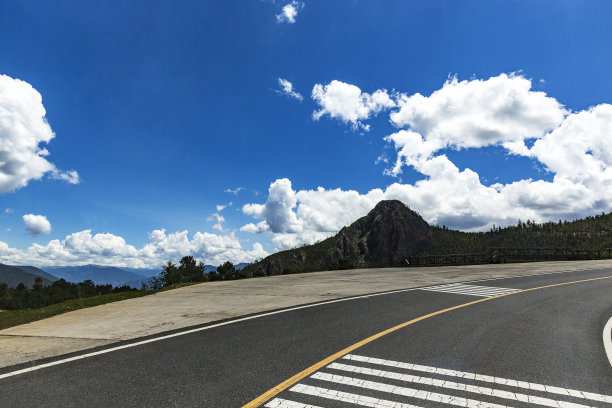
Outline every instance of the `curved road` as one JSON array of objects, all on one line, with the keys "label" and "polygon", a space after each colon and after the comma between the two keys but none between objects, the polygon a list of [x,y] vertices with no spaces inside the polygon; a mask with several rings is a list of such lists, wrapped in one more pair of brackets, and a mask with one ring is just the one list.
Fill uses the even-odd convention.
[{"label": "curved road", "polygon": [[[612,314],[612,277],[612,270],[597,270],[473,282],[463,285],[417,289],[314,306],[237,322],[14,375],[16,371],[53,360],[0,370],[0,405],[9,407],[160,406],[238,407],[243,406],[296,407],[357,407],[467,406],[495,408],[501,406],[612,407],[612,370],[602,343],[602,330]],[[393,331],[365,344],[364,339],[417,318],[478,300],[482,301],[432,316]],[[592,280],[493,297],[526,289],[588,279]],[[353,350],[310,369],[314,365],[352,345]],[[300,378],[286,381],[308,369]]]}]

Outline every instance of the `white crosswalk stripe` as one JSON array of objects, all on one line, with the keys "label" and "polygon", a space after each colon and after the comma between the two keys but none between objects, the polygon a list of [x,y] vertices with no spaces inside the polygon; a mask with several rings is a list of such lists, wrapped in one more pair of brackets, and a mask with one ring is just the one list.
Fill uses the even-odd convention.
[{"label": "white crosswalk stripe", "polygon": [[[503,399],[518,401],[528,402],[532,404],[553,407],[559,406],[557,401],[547,398],[535,397],[523,394],[473,385],[444,380],[399,373],[348,365],[336,363],[332,363],[328,368],[337,370],[346,371],[356,374],[362,374],[424,385],[428,385],[471,393],[494,396]],[[580,404],[570,404],[576,408],[580,407],[583,408],[589,406]]]},{"label": "white crosswalk stripe", "polygon": [[402,396],[414,398],[427,401],[443,403],[460,407],[481,408],[503,408],[507,407],[503,405],[489,403],[473,399],[469,399],[456,396],[404,387],[352,377],[331,374],[323,372],[318,372],[309,377],[311,378],[330,382],[345,385],[362,388],[368,390],[384,392],[398,396]]},{"label": "white crosswalk stripe", "polygon": [[[526,406],[534,406],[560,408],[584,408],[593,406],[592,402],[596,401],[599,407],[612,406],[612,396],[486,375],[349,354],[291,387],[283,398],[276,398],[266,404],[267,408],[321,408],[327,405],[324,401],[332,401],[343,406],[359,406],[375,408],[416,408],[433,404],[472,408],[504,408]],[[298,401],[306,399],[307,403]]]},{"label": "white crosswalk stripe", "polygon": [[439,292],[460,294],[484,297],[491,297],[519,291],[521,289],[506,288],[483,286],[472,285],[457,283],[449,284],[418,288],[421,290]]},{"label": "white crosswalk stripe", "polygon": [[346,354],[343,359],[378,365],[428,373],[461,378],[468,380],[472,380],[502,385],[536,391],[544,391],[553,394],[563,395],[567,396],[612,404],[612,396],[593,393],[534,383],[484,375],[460,371],[413,364],[375,358],[361,356],[350,354]]},{"label": "white crosswalk stripe", "polygon": [[414,405],[382,399],[360,395],[358,394],[332,390],[320,387],[315,387],[302,384],[298,384],[291,388],[290,391],[303,394],[329,399],[372,408],[421,408]]},{"label": "white crosswalk stripe", "polygon": [[265,407],[270,408],[321,408],[323,407],[312,405],[306,404],[289,400],[279,398],[275,398],[266,404]]}]

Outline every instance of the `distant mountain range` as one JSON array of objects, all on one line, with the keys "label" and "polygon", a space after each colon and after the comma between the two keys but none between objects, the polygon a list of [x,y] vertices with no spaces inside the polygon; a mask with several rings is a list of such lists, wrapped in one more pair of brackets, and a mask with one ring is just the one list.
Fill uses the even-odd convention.
[{"label": "distant mountain range", "polygon": [[[96,265],[66,266],[50,266],[41,268],[37,268],[33,266],[13,266],[0,264],[0,283],[6,283],[10,287],[15,287],[22,282],[28,287],[32,287],[37,275],[43,279],[43,285],[47,286],[59,279],[64,279],[69,282],[81,282],[85,280],[90,280],[97,284],[110,284],[114,286],[121,286],[125,285],[139,289],[143,283],[149,283],[152,278],[159,275],[161,268],[136,268],[105,266]],[[205,272],[215,271],[217,267],[210,265],[205,265]],[[246,262],[235,265],[236,269],[243,269],[248,265]]]},{"label": "distant mountain range", "polygon": [[45,279],[51,282],[53,282],[59,279],[58,277],[43,270],[39,268],[32,266],[23,266],[11,265],[11,267],[19,269],[35,276],[39,276],[45,280]]},{"label": "distant mountain range", "polygon": [[0,264],[0,283],[5,283],[10,287],[15,287],[20,283],[24,283],[27,287],[32,287],[37,276],[41,277],[43,281],[43,285],[47,286],[59,279],[38,268],[31,266],[13,266],[2,264]]},{"label": "distant mountain range", "polygon": [[141,279],[144,275],[125,270],[126,269],[110,266],[86,265],[80,266],[56,266],[44,267],[44,270],[51,274],[64,279],[69,282],[81,282],[86,280],[90,280],[97,284],[111,284],[114,286],[120,286],[125,282]]},{"label": "distant mountain range", "polygon": [[119,267],[121,270],[137,274],[146,277],[157,276],[160,272],[162,267],[158,268],[137,268]]},{"label": "distant mountain range", "polygon": [[[140,289],[143,283],[149,285],[154,277],[159,275],[161,268],[158,270],[151,270],[155,272],[149,276],[142,279],[132,280],[134,281],[123,282],[122,285],[126,285],[135,288]],[[205,265],[205,271],[206,273],[217,270],[217,267],[212,265]],[[241,270],[248,266],[248,263],[240,263],[235,265],[236,270]],[[145,271],[143,268],[139,271]],[[127,270],[129,268],[121,268]]]}]

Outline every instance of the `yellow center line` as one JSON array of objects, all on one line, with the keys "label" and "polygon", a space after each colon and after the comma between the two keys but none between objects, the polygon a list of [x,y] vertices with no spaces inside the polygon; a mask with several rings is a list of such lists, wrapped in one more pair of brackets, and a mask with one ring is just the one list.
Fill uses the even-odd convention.
[{"label": "yellow center line", "polygon": [[258,407],[280,393],[321,368],[350,353],[354,350],[397,330],[429,318],[458,309],[483,302],[496,299],[507,296],[547,288],[612,278],[612,276],[601,277],[574,281],[548,285],[521,290],[478,300],[462,304],[448,308],[424,315],[400,324],[375,334],[352,345],[320,361],[279,384],[245,405],[241,408],[251,408]]}]

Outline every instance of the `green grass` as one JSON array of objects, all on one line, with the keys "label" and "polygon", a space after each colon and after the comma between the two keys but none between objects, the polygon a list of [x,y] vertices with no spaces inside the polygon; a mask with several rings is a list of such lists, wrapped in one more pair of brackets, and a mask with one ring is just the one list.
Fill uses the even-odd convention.
[{"label": "green grass", "polygon": [[8,310],[0,312],[0,329],[11,327],[50,317],[70,311],[96,306],[104,304],[149,295],[157,291],[131,291],[129,292],[121,292],[86,298],[70,300],[55,304],[36,309]]},{"label": "green grass", "polygon": [[10,327],[32,322],[75,310],[92,307],[114,302],[150,295],[156,293],[196,284],[201,282],[190,282],[172,285],[158,290],[134,291],[115,293],[85,298],[70,300],[55,304],[36,309],[6,310],[0,312],[0,330]]}]

